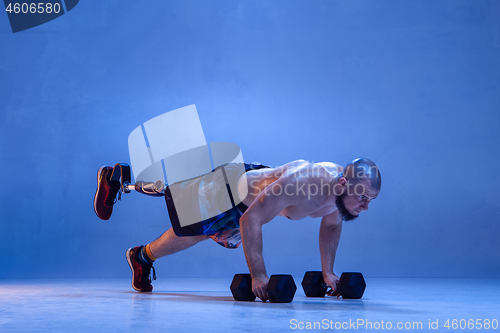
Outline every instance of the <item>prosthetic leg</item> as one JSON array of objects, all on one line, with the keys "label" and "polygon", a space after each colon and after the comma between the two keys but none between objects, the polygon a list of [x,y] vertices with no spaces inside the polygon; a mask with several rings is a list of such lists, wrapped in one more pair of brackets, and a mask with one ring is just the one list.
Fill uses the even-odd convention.
[{"label": "prosthetic leg", "polygon": [[138,181],[134,184],[130,184],[126,185],[123,189],[124,193],[129,193],[133,190],[147,195],[161,197],[165,195],[166,184],[161,180],[154,182],[148,182]]}]

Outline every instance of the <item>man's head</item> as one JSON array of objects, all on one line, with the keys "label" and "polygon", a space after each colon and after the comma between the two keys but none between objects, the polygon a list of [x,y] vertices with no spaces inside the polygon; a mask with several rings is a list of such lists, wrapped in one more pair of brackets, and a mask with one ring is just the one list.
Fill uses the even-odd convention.
[{"label": "man's head", "polygon": [[369,159],[365,158],[359,158],[350,162],[344,169],[342,173],[338,175],[338,181],[335,187],[336,203],[343,220],[350,221],[358,217],[359,213],[364,210],[368,210],[369,203],[378,196],[381,188],[381,175],[375,163]]}]

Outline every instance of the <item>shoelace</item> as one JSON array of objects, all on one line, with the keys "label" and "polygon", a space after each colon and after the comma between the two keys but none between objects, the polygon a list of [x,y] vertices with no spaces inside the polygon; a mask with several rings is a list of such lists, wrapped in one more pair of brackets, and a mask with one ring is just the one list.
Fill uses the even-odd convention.
[{"label": "shoelace", "polygon": [[142,283],[151,283],[152,281],[150,276],[151,270],[152,268],[153,272],[153,280],[156,280],[156,276],[155,269],[152,264],[147,265],[143,264],[143,269],[141,279]]},{"label": "shoelace", "polygon": [[[109,190],[105,199],[105,205],[107,206],[111,206],[119,200],[121,200],[121,191],[120,186],[115,187],[111,186],[110,185]],[[118,198],[117,196],[118,193]]]}]

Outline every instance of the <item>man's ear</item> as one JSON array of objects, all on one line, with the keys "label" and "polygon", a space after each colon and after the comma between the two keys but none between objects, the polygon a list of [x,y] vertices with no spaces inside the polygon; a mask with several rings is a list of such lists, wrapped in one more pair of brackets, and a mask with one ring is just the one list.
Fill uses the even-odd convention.
[{"label": "man's ear", "polygon": [[338,184],[342,186],[343,188],[347,183],[347,179],[345,177],[341,177],[338,182]]}]

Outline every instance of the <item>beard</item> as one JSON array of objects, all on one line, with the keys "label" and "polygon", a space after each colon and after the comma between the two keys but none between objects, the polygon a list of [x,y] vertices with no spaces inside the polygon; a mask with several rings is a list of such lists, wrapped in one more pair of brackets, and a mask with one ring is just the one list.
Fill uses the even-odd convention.
[{"label": "beard", "polygon": [[336,205],[338,209],[342,219],[342,221],[351,221],[356,219],[359,215],[354,215],[350,213],[349,212],[346,208],[344,204],[342,199],[346,194],[344,193],[343,195],[339,196],[337,196],[336,201]]}]

